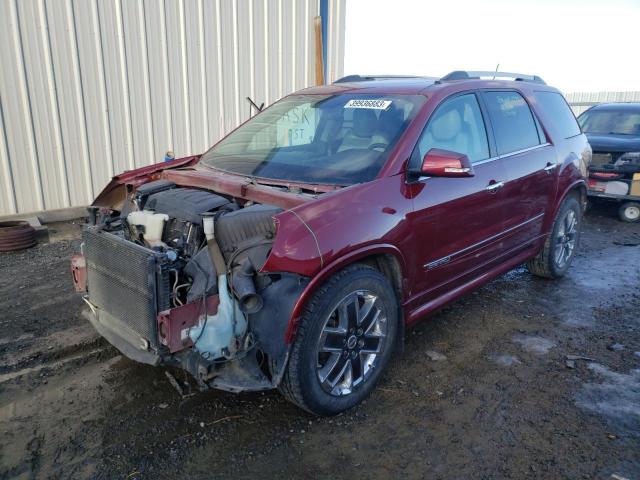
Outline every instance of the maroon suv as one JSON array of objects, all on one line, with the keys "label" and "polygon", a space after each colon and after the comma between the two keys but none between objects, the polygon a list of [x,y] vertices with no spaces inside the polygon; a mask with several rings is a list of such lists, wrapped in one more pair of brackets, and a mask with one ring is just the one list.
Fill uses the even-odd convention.
[{"label": "maroon suv", "polygon": [[474,72],[454,72],[441,79],[351,76],[328,86],[307,89],[288,96],[246,122],[204,154],[139,169],[115,177],[90,207],[90,220],[83,232],[83,254],[73,258],[72,267],[77,290],[85,291],[89,318],[95,328],[125,355],[139,362],[183,368],[191,373],[202,389],[211,387],[236,392],[277,388],[296,405],[318,415],[334,415],[360,402],[375,386],[395,349],[403,342],[404,329],[438,308],[525,261],[533,274],[552,279],[565,274],[577,250],[591,148],[561,94],[538,77],[510,74]]}]

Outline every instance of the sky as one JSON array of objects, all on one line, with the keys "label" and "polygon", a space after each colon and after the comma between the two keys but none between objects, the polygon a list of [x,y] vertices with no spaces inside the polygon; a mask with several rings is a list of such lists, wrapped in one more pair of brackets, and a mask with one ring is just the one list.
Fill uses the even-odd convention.
[{"label": "sky", "polygon": [[347,0],[346,21],[345,74],[400,74],[440,76],[454,70],[494,70],[498,64],[500,71],[540,75],[547,83],[565,92],[626,91],[640,91],[640,0],[374,0]]}]

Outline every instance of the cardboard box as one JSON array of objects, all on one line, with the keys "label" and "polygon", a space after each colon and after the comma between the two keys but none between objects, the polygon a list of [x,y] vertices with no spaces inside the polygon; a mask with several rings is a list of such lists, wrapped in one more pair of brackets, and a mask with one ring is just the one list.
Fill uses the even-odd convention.
[{"label": "cardboard box", "polygon": [[629,194],[629,195],[636,196],[640,196],[640,173],[635,173],[633,176],[633,180],[631,184],[631,188]]}]

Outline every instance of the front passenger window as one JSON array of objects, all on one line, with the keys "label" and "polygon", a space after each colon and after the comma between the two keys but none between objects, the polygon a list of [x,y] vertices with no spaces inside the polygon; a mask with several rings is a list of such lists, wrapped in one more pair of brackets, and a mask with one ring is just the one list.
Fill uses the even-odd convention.
[{"label": "front passenger window", "polygon": [[433,148],[441,149],[466,154],[472,163],[489,158],[489,150],[485,126],[475,94],[465,94],[445,101],[432,116],[422,134],[417,146],[420,161],[427,152]]}]

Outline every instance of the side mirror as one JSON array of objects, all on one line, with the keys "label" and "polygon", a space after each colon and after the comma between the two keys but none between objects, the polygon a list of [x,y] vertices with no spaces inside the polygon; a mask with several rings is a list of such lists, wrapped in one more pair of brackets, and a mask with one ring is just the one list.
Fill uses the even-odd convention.
[{"label": "side mirror", "polygon": [[474,176],[473,168],[469,159],[465,154],[434,148],[427,152],[423,159],[420,174],[422,175],[436,177],[470,177]]}]

